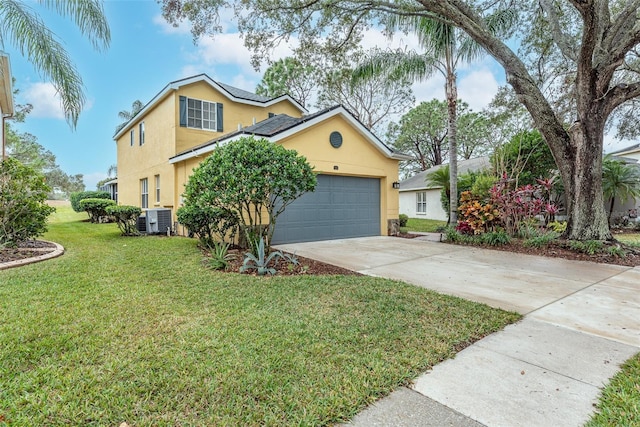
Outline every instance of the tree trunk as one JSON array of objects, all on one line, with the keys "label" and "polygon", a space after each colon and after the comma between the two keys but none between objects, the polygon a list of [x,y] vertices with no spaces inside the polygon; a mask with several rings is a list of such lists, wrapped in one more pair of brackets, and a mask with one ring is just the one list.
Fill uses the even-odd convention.
[{"label": "tree trunk", "polygon": [[451,224],[456,225],[457,223],[458,198],[457,181],[458,177],[457,158],[457,142],[456,138],[457,134],[457,90],[455,70],[451,62],[452,53],[448,48],[447,55],[447,64],[445,90],[447,103],[448,117],[449,160],[450,194],[450,207],[449,218]]},{"label": "tree trunk", "polygon": [[598,117],[590,117],[590,113],[586,112],[584,122],[576,122],[569,131],[571,143],[569,148],[565,146],[564,157],[571,156],[574,161],[566,161],[557,162],[565,187],[567,202],[567,208],[568,222],[565,234],[568,239],[577,240],[608,240],[612,238],[605,208],[602,186],[602,176],[603,120]]}]

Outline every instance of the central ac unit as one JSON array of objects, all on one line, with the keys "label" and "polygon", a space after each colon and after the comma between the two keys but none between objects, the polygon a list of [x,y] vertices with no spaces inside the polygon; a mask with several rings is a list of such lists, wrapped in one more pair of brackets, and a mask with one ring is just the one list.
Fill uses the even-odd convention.
[{"label": "central ac unit", "polygon": [[171,209],[163,208],[157,208],[155,209],[148,209],[146,212],[146,219],[145,223],[146,233],[152,234],[167,233],[168,230],[171,231],[172,224]]}]

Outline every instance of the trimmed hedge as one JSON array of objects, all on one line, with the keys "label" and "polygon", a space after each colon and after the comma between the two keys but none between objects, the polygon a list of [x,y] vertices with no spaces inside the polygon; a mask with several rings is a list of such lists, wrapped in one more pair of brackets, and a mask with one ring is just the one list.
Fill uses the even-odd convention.
[{"label": "trimmed hedge", "polygon": [[110,199],[111,197],[109,192],[103,191],[84,191],[78,192],[71,193],[70,198],[71,206],[75,212],[81,212],[86,211],[80,207],[80,203],[82,200],[91,198],[94,199]]},{"label": "trimmed hedge", "polygon": [[96,223],[100,222],[100,218],[108,216],[106,211],[106,207],[113,206],[117,203],[111,199],[95,198],[87,198],[80,201],[79,205],[82,211],[86,211],[89,215],[91,223]]},{"label": "trimmed hedge", "polygon": [[105,210],[107,214],[114,218],[123,236],[136,236],[140,234],[137,229],[137,221],[142,211],[139,207],[127,205],[113,205],[111,206],[107,206]]}]

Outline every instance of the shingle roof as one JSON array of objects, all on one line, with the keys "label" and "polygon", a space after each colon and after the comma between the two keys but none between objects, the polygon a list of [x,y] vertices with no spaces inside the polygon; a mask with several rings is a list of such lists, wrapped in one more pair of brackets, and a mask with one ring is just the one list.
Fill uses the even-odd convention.
[{"label": "shingle roof", "polygon": [[221,82],[220,81],[216,81],[217,84],[232,95],[237,98],[253,101],[260,102],[266,102],[274,98],[272,97],[267,97],[263,96],[241,89],[232,86]]},{"label": "shingle roof", "polygon": [[[438,165],[421,172],[405,180],[400,182],[400,191],[405,191],[418,190],[432,188],[439,188],[436,186],[428,186],[426,182],[426,176],[431,173],[441,168],[446,166],[446,164]],[[491,166],[489,158],[485,156],[461,161],[458,162],[458,173],[461,174],[471,171],[477,171],[490,168]]]}]

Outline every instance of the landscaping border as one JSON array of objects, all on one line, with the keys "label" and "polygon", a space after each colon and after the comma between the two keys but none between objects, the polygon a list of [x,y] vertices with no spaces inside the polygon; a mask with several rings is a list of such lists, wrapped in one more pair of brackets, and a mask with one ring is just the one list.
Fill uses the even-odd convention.
[{"label": "landscaping border", "polygon": [[[12,261],[0,263],[0,270],[2,270],[21,266],[43,261],[61,256],[65,251],[63,246],[55,242],[41,240],[41,241],[55,245],[55,249],[44,254],[33,257]],[[30,248],[31,251],[38,250],[34,248]]]}]

